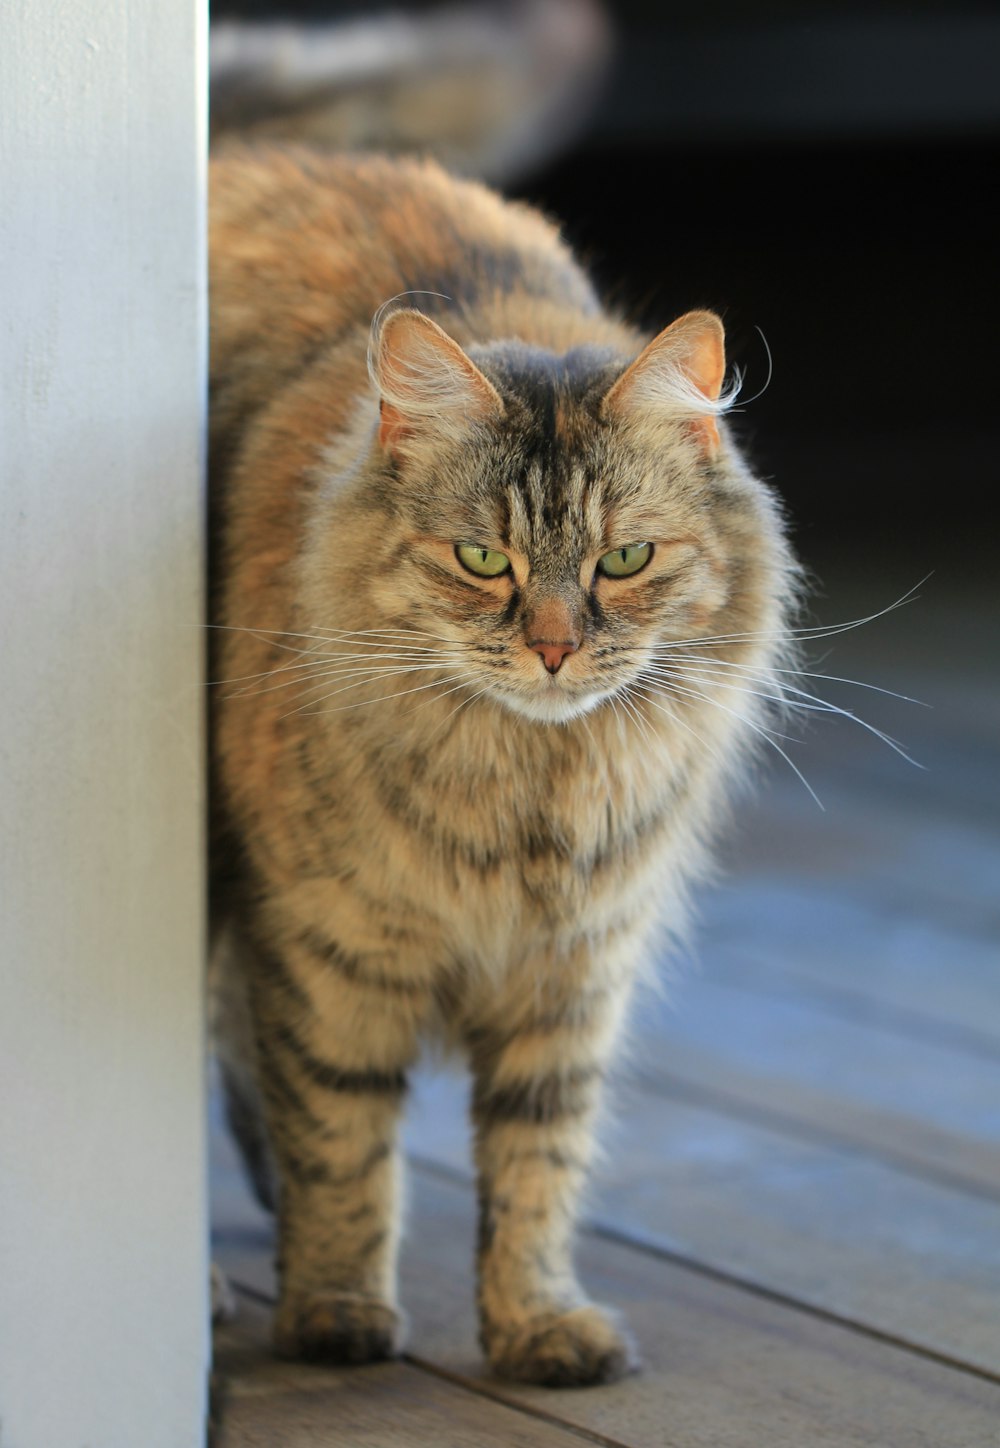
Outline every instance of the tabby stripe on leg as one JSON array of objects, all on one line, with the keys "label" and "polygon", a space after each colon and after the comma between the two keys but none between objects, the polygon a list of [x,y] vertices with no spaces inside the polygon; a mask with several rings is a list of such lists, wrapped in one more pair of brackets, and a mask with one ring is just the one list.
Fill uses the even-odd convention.
[{"label": "tabby stripe on leg", "polygon": [[322,1133],[325,1125],[310,1109],[299,1092],[288,1079],[276,1060],[275,1041],[266,1043],[266,1049],[260,1053],[263,1069],[261,1076],[263,1093],[277,1111],[290,1114],[303,1126],[316,1133]]},{"label": "tabby stripe on leg", "polygon": [[[465,1039],[474,1057],[495,1072],[502,1056],[517,1047],[519,1054],[526,1045],[535,1045],[540,1054],[548,1050],[555,1053],[555,1058],[565,1061],[565,1051],[572,1048],[583,1049],[588,1057],[594,1053],[591,1043],[595,1034],[604,1031],[609,1020],[613,1023],[618,1013],[609,1003],[612,992],[610,987],[594,987],[586,992],[578,992],[571,1002],[547,1012],[533,1014],[528,1022],[519,1022],[501,1027],[494,1024],[475,1027],[467,1031]],[[566,1041],[560,1046],[555,1046],[551,1038],[563,1034]],[[518,1074],[525,1075],[523,1066]]]},{"label": "tabby stripe on leg", "polygon": [[325,1186],[330,1184],[330,1170],[324,1161],[315,1158],[304,1160],[296,1154],[285,1144],[281,1152],[281,1163],[288,1176],[299,1186]]},{"label": "tabby stripe on leg", "polygon": [[332,1092],[350,1094],[399,1095],[405,1091],[407,1084],[405,1072],[401,1070],[389,1072],[372,1069],[362,1070],[346,1070],[307,1053],[296,1055],[301,1069],[313,1084]]},{"label": "tabby stripe on leg", "polygon": [[308,929],[300,935],[300,944],[343,978],[351,983],[387,993],[405,996],[424,996],[432,987],[428,981],[389,974],[377,969],[366,969],[359,958],[344,951],[336,942],[326,939],[313,929]]},{"label": "tabby stripe on leg", "polygon": [[582,1115],[591,1108],[595,1088],[604,1076],[600,1066],[578,1067],[564,1075],[552,1074],[502,1086],[480,1081],[476,1085],[473,1098],[473,1115],[481,1122],[517,1121],[542,1124],[564,1116]]},{"label": "tabby stripe on leg", "polygon": [[277,1041],[286,1053],[309,1083],[331,1092],[353,1095],[369,1094],[382,1096],[401,1095],[408,1085],[404,1069],[386,1071],[373,1068],[344,1068],[314,1055],[291,1028],[284,1022]]},{"label": "tabby stripe on leg", "polygon": [[[328,1164],[317,1161],[303,1162],[290,1153],[286,1144],[282,1151],[282,1161],[297,1180],[306,1185],[323,1185],[335,1191],[358,1185],[367,1179],[391,1154],[391,1145],[386,1141],[378,1141],[356,1166],[338,1171]],[[359,1220],[374,1210],[371,1204],[366,1202],[361,1209],[343,1218],[345,1222]]]},{"label": "tabby stripe on leg", "polygon": [[273,989],[304,1016],[312,1013],[313,1003],[308,993],[299,982],[281,956],[258,946],[254,959],[255,984],[267,989]]}]

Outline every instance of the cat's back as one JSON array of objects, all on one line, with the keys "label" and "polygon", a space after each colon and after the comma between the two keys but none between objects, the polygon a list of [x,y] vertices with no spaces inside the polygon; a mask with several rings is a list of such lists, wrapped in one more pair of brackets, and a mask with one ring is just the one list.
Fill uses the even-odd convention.
[{"label": "cat's back", "polygon": [[301,299],[302,287],[350,305],[367,293],[377,295],[409,265],[463,281],[479,271],[484,288],[495,285],[506,291],[514,280],[580,305],[594,307],[593,293],[552,224],[531,207],[505,200],[484,185],[450,175],[433,160],[358,154],[328,155],[302,147],[228,145],[214,154],[210,166],[212,264],[215,285],[254,285],[265,277],[279,289],[275,309]]},{"label": "cat's back", "polygon": [[339,347],[341,366],[353,367],[363,382],[367,339],[373,317],[382,304],[403,294],[423,311],[447,313],[449,329],[462,344],[513,335],[559,351],[584,340],[618,341],[620,329],[603,317],[590,283],[550,222],[531,208],[504,200],[479,183],[453,178],[433,161],[371,156],[328,156],[302,148],[230,146],[222,149],[211,162],[211,366],[215,434],[240,426],[329,349]]}]

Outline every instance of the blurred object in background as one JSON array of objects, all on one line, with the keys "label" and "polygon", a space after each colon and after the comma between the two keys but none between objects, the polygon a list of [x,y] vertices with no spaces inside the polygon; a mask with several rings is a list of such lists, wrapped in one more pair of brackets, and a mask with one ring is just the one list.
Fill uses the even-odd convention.
[{"label": "blurred object in background", "polygon": [[577,135],[593,108],[611,53],[611,30],[599,0],[508,0],[504,3],[454,5],[418,13],[395,11],[350,17],[274,10],[266,19],[232,14],[218,6],[210,35],[212,135],[235,134],[253,140],[298,141],[333,149],[369,149],[433,154],[452,170],[507,186],[548,161]]}]

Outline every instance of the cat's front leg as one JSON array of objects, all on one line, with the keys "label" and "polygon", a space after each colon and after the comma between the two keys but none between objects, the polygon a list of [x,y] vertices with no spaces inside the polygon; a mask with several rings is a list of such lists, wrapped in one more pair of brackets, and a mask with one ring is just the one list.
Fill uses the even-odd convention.
[{"label": "cat's front leg", "polygon": [[479,1192],[478,1270],[481,1341],[493,1368],[503,1376],[556,1386],[612,1382],[638,1367],[634,1345],[610,1312],[588,1301],[573,1272],[572,1247],[578,1200],[592,1154],[595,1112],[623,1001],[613,999],[614,986],[594,987],[562,1002],[560,1009],[524,1013],[515,1028],[484,1028],[472,1033],[473,1105]]},{"label": "cat's front leg", "polygon": [[397,1129],[406,1084],[405,1072],[415,1056],[417,1023],[412,995],[367,982],[359,965],[335,943],[310,937],[275,954],[258,952],[253,965],[252,990],[263,1092],[279,1178],[279,1300],[274,1325],[275,1346],[281,1355],[321,1361],[358,1363],[395,1355],[402,1345],[403,1321],[395,1296],[401,1189]]}]

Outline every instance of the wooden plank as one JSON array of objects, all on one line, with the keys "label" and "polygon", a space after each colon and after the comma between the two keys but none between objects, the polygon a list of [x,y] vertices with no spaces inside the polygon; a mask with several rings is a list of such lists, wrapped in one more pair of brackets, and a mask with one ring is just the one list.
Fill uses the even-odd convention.
[{"label": "wooden plank", "polygon": [[[789,769],[774,755],[766,787],[742,808],[726,855],[739,880],[758,885],[769,880],[794,888],[807,884],[838,899],[845,895],[905,924],[906,917],[995,943],[1000,935],[1000,906],[995,885],[1000,867],[1000,689],[987,664],[1000,621],[996,598],[964,579],[931,578],[919,600],[884,618],[806,650],[815,656],[830,652],[817,667],[820,673],[859,679],[924,700],[928,708],[820,679],[804,684],[900,739],[924,768],[915,771],[859,725],[814,715],[805,731],[793,723],[788,731],[803,738],[789,751],[825,801],[827,813],[820,813]],[[827,622],[870,614],[914,581],[897,568],[893,579],[870,559],[867,573],[855,563],[850,579],[831,567],[829,595],[814,606],[813,618]],[[994,1023],[1000,1013],[996,994],[991,998]],[[856,579],[869,580],[860,595]]]},{"label": "wooden plank", "polygon": [[573,1448],[581,1442],[580,1436],[403,1362],[333,1370],[275,1361],[269,1350],[269,1310],[239,1293],[237,1320],[216,1329],[212,1448],[332,1448],[332,1444],[357,1448],[509,1448]]},{"label": "wooden plank", "polygon": [[[959,740],[950,759],[930,748],[921,751],[927,772],[913,771],[909,784],[887,783],[886,765],[864,760],[864,769],[847,758],[820,762],[814,753],[791,745],[790,752],[826,806],[822,812],[797,780],[772,774],[769,784],[743,806],[722,849],[723,866],[729,877],[754,883],[777,879],[785,886],[802,884],[840,898],[855,899],[874,911],[930,923],[941,929],[996,941],[1000,914],[995,885],[1000,858],[996,821],[1000,813],[1000,793],[990,781],[1000,777],[1000,758],[995,748],[973,751],[967,741]],[[974,820],[964,819],[951,800],[963,790],[971,797],[967,809],[977,812]]]},{"label": "wooden plank", "polygon": [[[1000,1371],[1000,1211],[994,1203],[908,1176],[876,1160],[802,1140],[684,1102],[658,1099],[635,1083],[619,1089],[613,1122],[605,1133],[606,1160],[591,1193],[591,1220],[644,1242],[936,1352],[975,1364],[987,1371]],[[406,1134],[413,1152],[456,1173],[470,1174],[464,1083],[445,1075],[419,1079]]]},{"label": "wooden plank", "polygon": [[748,991],[703,977],[678,982],[667,1000],[650,995],[639,1003],[634,1023],[644,1047],[635,1054],[640,1074],[672,1093],[689,1089],[790,1124],[806,1134],[857,1146],[914,1170],[1000,1198],[1000,1059],[929,1041],[918,1044],[879,1023],[833,1016],[820,1002]]},{"label": "wooden plank", "polygon": [[[414,1361],[427,1362],[486,1394],[558,1420],[601,1441],[643,1448],[813,1448],[900,1448],[986,1448],[995,1442],[1000,1412],[1000,1386],[625,1246],[594,1238],[585,1238],[580,1255],[584,1279],[598,1298],[623,1308],[644,1349],[645,1372],[616,1386],[583,1391],[534,1389],[505,1384],[486,1375],[475,1344],[471,1272],[474,1210],[471,1191],[417,1175],[413,1219],[404,1255],[403,1292],[412,1320]],[[274,1285],[267,1251],[234,1251],[229,1266],[263,1292]],[[291,1441],[264,1437],[249,1442]]]},{"label": "wooden plank", "polygon": [[[822,812],[786,766],[776,760],[761,787],[741,807],[723,842],[723,858],[732,883],[759,886],[767,883],[860,901],[884,915],[903,909],[919,920],[996,940],[1000,911],[995,884],[1000,854],[997,826],[1000,810],[1000,687],[981,681],[958,716],[946,708],[947,732],[942,732],[937,711],[919,711],[919,728],[894,715],[877,721],[903,737],[924,768],[915,770],[880,742],[842,722],[815,723],[789,753],[816,788],[826,807]],[[712,900],[726,901],[725,886]],[[937,690],[946,690],[938,674]]]},{"label": "wooden plank", "polygon": [[928,1041],[1000,1060],[1000,1000],[998,996],[998,941],[920,914],[917,908],[904,912],[827,883],[770,875],[728,882],[707,904],[696,947],[702,975],[713,982],[811,1002],[846,1019],[867,1021],[917,1043]]},{"label": "wooden plank", "polygon": [[[801,802],[805,818],[835,826],[856,810],[863,815],[875,804],[887,810],[889,821],[916,813],[950,820],[964,829],[992,831],[1000,782],[987,766],[997,758],[997,729],[1000,724],[1000,690],[980,659],[979,670],[956,677],[944,660],[932,654],[904,669],[876,653],[868,662],[829,660],[822,670],[835,675],[854,666],[858,675],[907,694],[913,701],[886,698],[868,691],[850,689],[819,679],[803,685],[835,705],[855,711],[856,720],[815,714],[808,723],[790,725],[794,756],[811,780],[814,769],[821,775],[830,821],[825,821],[787,767],[775,757],[770,774],[782,796],[776,803],[783,809]],[[865,727],[865,722],[894,738],[913,762],[908,762]]]}]

